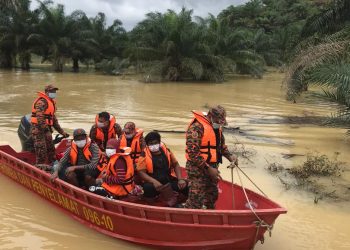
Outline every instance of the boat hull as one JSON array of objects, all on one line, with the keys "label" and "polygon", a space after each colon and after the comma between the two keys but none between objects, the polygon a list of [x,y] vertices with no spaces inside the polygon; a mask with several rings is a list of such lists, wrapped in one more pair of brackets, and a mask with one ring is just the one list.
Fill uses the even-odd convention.
[{"label": "boat hull", "polygon": [[[46,200],[80,222],[104,234],[120,239],[135,243],[157,248],[166,249],[252,249],[256,242],[262,239],[266,228],[257,228],[254,223],[257,219],[250,210],[203,210],[181,209],[158,207],[144,205],[121,201],[111,200],[98,196],[59,180],[51,184],[50,175],[19,159],[21,155],[7,154],[0,147],[0,172]],[[282,208],[278,207],[273,209],[262,209],[258,212],[260,217],[268,224],[273,224],[278,215],[287,211]]]}]

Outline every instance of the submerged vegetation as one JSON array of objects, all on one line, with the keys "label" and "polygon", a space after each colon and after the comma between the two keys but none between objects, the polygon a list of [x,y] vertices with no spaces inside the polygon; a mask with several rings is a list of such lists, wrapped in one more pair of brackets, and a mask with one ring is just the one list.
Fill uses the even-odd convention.
[{"label": "submerged vegetation", "polygon": [[341,174],[341,162],[339,162],[336,157],[338,155],[336,154],[334,159],[330,159],[325,155],[312,154],[308,154],[306,160],[301,166],[290,168],[289,173],[300,179],[306,179],[310,177],[317,176],[340,176]]},{"label": "submerged vegetation", "polygon": [[193,11],[184,8],[178,13],[172,10],[163,13],[151,12],[130,31],[124,30],[121,20],[115,20],[111,25],[107,25],[105,15],[99,12],[96,17],[87,17],[85,13],[79,10],[67,15],[63,5],[55,5],[50,1],[42,1],[37,9],[30,9],[31,0],[6,0],[0,2],[0,67],[5,68],[21,67],[24,71],[30,69],[32,55],[39,56],[43,62],[50,62],[54,71],[62,72],[66,63],[72,65],[72,71],[78,72],[81,64],[94,66],[96,70],[109,74],[122,74],[127,71],[145,75],[147,82],[156,79],[178,81],[186,79],[220,82],[224,80],[226,73],[248,74],[258,78],[263,76],[266,66],[279,67],[289,62],[294,46],[298,43],[307,19],[319,13],[326,5],[321,1],[299,0],[252,0],[243,5],[229,6],[216,16],[210,14],[206,17],[193,16]]},{"label": "submerged vegetation", "polygon": [[[339,161],[338,158],[339,153],[335,152],[333,157],[328,157],[327,155],[316,153],[308,153],[305,160],[300,165],[289,168],[278,162],[268,162],[268,170],[277,177],[287,190],[294,188],[305,190],[314,194],[314,202],[317,203],[320,199],[327,198],[334,200],[348,200],[349,198],[347,194],[348,190],[344,185],[344,181],[341,177],[344,170],[344,163]],[[292,157],[297,156],[302,156],[304,155],[292,154]]]}]

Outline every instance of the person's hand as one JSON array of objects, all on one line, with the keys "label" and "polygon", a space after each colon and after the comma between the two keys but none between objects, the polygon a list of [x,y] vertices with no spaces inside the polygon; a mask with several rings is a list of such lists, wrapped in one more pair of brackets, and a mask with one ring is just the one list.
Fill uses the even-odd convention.
[{"label": "person's hand", "polygon": [[159,181],[155,180],[154,180],[152,184],[153,184],[156,190],[158,191],[159,188],[163,186]]},{"label": "person's hand", "polygon": [[231,168],[235,168],[233,167],[238,166],[238,157],[234,155],[233,154],[231,161],[231,163],[229,167]]},{"label": "person's hand", "polygon": [[68,138],[70,135],[68,133],[64,132],[61,134],[65,137],[63,138]]},{"label": "person's hand", "polygon": [[71,166],[67,168],[65,172],[66,176],[71,173],[75,171],[76,169],[76,167],[75,166]]},{"label": "person's hand", "polygon": [[102,178],[98,178],[97,180],[96,178],[96,184],[97,186],[101,186],[103,182],[103,179]]},{"label": "person's hand", "polygon": [[208,172],[210,177],[213,181],[217,181],[219,177],[219,173],[220,173],[217,168],[214,168],[209,166],[208,168]]},{"label": "person's hand", "polygon": [[181,190],[185,188],[187,184],[185,180],[183,179],[179,179],[178,182],[178,188]]},{"label": "person's hand", "polygon": [[58,171],[56,171],[52,173],[50,177],[50,181],[52,182],[56,181],[55,180],[58,176]]},{"label": "person's hand", "polygon": [[107,176],[107,172],[108,171],[104,170],[100,173],[100,178],[103,178]]}]

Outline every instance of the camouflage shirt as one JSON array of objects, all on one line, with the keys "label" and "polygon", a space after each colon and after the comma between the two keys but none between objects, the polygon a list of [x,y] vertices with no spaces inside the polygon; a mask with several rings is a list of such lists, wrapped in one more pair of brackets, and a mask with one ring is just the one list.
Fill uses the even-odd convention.
[{"label": "camouflage shirt", "polygon": [[[197,121],[196,121],[191,124],[186,133],[186,152],[189,158],[188,160],[191,165],[193,166],[202,167],[206,164],[207,164],[203,157],[201,156],[200,147],[202,140],[202,139],[204,132],[204,128],[202,124]],[[225,144],[225,139],[223,135],[222,136],[221,144],[220,146],[221,150],[221,154],[228,159],[232,156],[227,147]]]},{"label": "camouflage shirt", "polygon": [[[40,98],[35,104],[34,107],[36,111],[36,115],[37,121],[38,123],[33,126],[37,126],[40,130],[51,130],[51,126],[45,123],[45,111],[48,107],[47,99],[46,101],[44,98]],[[61,127],[58,122],[57,118],[56,117],[54,113],[53,118],[53,126],[57,132],[61,134],[65,132],[63,130]]]}]

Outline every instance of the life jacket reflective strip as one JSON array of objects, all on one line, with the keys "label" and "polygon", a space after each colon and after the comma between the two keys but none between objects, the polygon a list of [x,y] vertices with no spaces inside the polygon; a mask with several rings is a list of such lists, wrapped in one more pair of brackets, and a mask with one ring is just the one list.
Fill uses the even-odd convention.
[{"label": "life jacket reflective strip", "polygon": [[108,164],[106,168],[107,172],[107,175],[112,175],[117,176],[117,174],[114,167],[116,162],[119,158],[119,157],[123,158],[126,162],[126,173],[124,181],[124,184],[121,184],[109,185],[106,183],[102,183],[102,187],[103,187],[108,191],[113,194],[117,196],[124,196],[130,193],[134,187],[133,176],[134,178],[134,169],[133,162],[131,158],[128,154],[122,153],[117,153],[110,158]]},{"label": "life jacket reflective strip", "polygon": [[53,117],[56,111],[56,101],[50,98],[43,92],[38,92],[38,96],[34,102],[33,101],[32,110],[31,123],[36,124],[38,123],[36,115],[36,111],[35,106],[38,101],[42,98],[46,100],[48,105],[47,109],[44,112],[45,121],[47,125],[52,126],[53,124]]},{"label": "life jacket reflective strip", "polygon": [[[153,172],[153,167],[152,154],[147,146],[144,150],[145,152],[146,169],[148,173],[152,174]],[[160,150],[164,152],[166,156],[168,165],[169,172],[172,176],[176,177],[174,169],[171,166],[171,159],[170,152],[167,148],[162,142],[160,145]]]},{"label": "life jacket reflective strip", "polygon": [[[144,131],[142,129],[138,129],[137,127],[135,136],[132,138],[131,147],[130,145],[131,151],[130,155],[133,160],[134,164],[138,162],[138,159],[142,151],[141,152],[140,138],[143,134]],[[120,138],[120,148],[127,147],[127,140],[125,134],[126,133],[123,133]]]},{"label": "life jacket reflective strip", "polygon": [[[70,162],[73,166],[77,164],[78,154],[78,149],[76,144],[73,139],[71,144],[70,157]],[[91,160],[92,156],[92,155],[89,148],[91,144],[91,140],[89,139],[87,139],[87,142],[83,149],[83,153],[85,158],[89,161]]]},{"label": "life jacket reflective strip", "polygon": [[[110,115],[110,119],[109,122],[110,122],[108,130],[108,134],[107,141],[112,138],[115,138],[116,136],[116,135],[115,131],[114,126],[116,122],[116,120],[114,116],[112,115]],[[105,141],[105,136],[103,130],[97,126],[98,120],[98,116],[97,114],[95,119],[96,131],[96,139],[101,141],[103,144]]]},{"label": "life jacket reflective strip", "polygon": [[[207,163],[217,163],[218,159],[217,158],[217,142],[214,130],[211,123],[207,118],[205,113],[197,111],[192,111],[194,115],[194,117],[190,124],[189,124],[188,128],[196,121],[203,125],[204,129],[204,133],[201,142],[200,149],[201,155]],[[220,127],[219,131],[220,135],[220,140],[221,142],[222,134],[222,130]],[[188,157],[187,150],[188,150],[186,147],[186,159],[189,160],[189,155]]]}]

